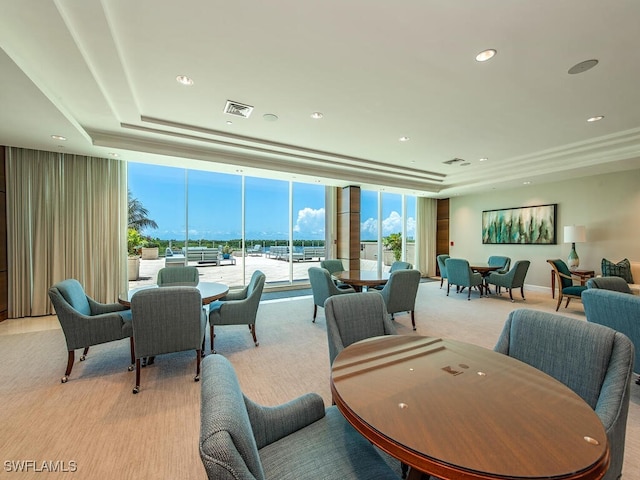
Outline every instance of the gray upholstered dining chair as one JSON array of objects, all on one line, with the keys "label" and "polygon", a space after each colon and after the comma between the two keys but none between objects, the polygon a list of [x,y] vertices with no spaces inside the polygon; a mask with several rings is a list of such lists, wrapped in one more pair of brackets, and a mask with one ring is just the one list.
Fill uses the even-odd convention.
[{"label": "gray upholstered dining chair", "polygon": [[411,269],[412,270],[396,270],[390,274],[389,279],[380,292],[384,300],[387,312],[391,315],[392,320],[395,313],[407,311],[410,312],[413,331],[416,330],[415,319],[415,306],[416,298],[421,276],[420,271]]},{"label": "gray upholstered dining chair", "polygon": [[320,394],[308,393],[279,406],[264,406],[256,403],[243,394],[235,371],[230,361],[220,355],[209,355],[204,359],[201,391],[199,448],[200,456],[209,480],[290,480],[319,479],[332,480],[357,479],[396,480],[400,478],[380,455],[368,440],[353,428],[335,406],[325,407]]},{"label": "gray upholstered dining chair", "polygon": [[581,299],[581,294],[587,289],[587,285],[574,285],[575,281],[581,281],[581,279],[572,275],[566,263],[560,259],[550,259],[546,261],[551,265],[556,284],[558,289],[557,296],[558,300],[557,301],[556,311],[558,311],[563,299],[566,298],[565,308],[567,308],[569,303],[572,298]]},{"label": "gray upholstered dining chair", "polygon": [[[590,288],[581,295],[587,321],[609,327],[627,336],[635,346],[634,372],[640,374],[640,297],[617,291],[605,289],[594,289]],[[640,376],[635,381],[640,386]]]},{"label": "gray upholstered dining chair", "polygon": [[[320,262],[320,267],[328,270],[330,274],[332,274],[346,270],[343,265],[342,260],[338,259],[325,259]],[[338,288],[345,289],[352,289],[348,284],[334,280],[334,282]]]},{"label": "gray upholstered dining chair", "polygon": [[157,286],[197,286],[199,282],[199,273],[197,268],[193,266],[177,266],[175,267],[164,267],[159,270],[157,276]]},{"label": "gray upholstered dining chair", "polygon": [[510,270],[511,261],[510,257],[504,256],[490,256],[487,262],[489,266],[498,266],[501,268],[494,272],[501,273],[506,273]]},{"label": "gray upholstered dining chair", "polygon": [[201,294],[197,288],[188,286],[171,286],[161,288],[146,289],[138,292],[131,298],[131,307],[136,369],[136,383],[132,393],[137,394],[140,390],[140,373],[142,359],[150,358],[149,365],[153,362],[153,358],[158,355],[191,350],[196,350],[196,374],[193,380],[200,381],[200,363],[204,340],[207,317],[203,308]]},{"label": "gray upholstered dining chair", "polygon": [[349,293],[355,293],[355,291],[352,287],[346,288],[338,288],[333,281],[329,272],[327,269],[318,267],[309,267],[308,272],[309,278],[313,295],[314,305],[313,322],[315,322],[317,314],[317,307],[324,307],[326,299],[334,295],[337,295]]},{"label": "gray upholstered dining chair", "polygon": [[248,325],[255,346],[260,345],[257,340],[255,327],[257,316],[257,312],[262,294],[266,278],[265,274],[259,270],[255,270],[252,275],[250,282],[242,290],[230,292],[224,297],[217,301],[210,304],[209,309],[210,339],[212,353],[215,353],[214,346],[214,339],[215,337],[214,326],[229,325]]},{"label": "gray upholstered dining chair", "polygon": [[620,478],[623,463],[626,425],[630,396],[630,384],[635,349],[628,337],[608,327],[550,313],[525,309],[519,309],[510,313],[494,350],[524,362],[550,375],[574,391],[593,409],[603,423],[609,441],[611,460],[609,468],[603,478],[607,480]]},{"label": "gray upholstered dining chair", "polygon": [[626,280],[620,277],[614,276],[607,276],[605,277],[596,277],[592,278],[587,281],[586,285],[588,289],[602,289],[620,292],[622,293],[633,294]]},{"label": "gray upholstered dining chair", "polygon": [[470,300],[471,291],[472,287],[477,287],[482,298],[483,290],[483,279],[481,273],[473,272],[467,260],[456,258],[449,258],[445,261],[447,272],[448,281],[447,290],[447,296],[449,295],[450,287],[452,284],[459,288],[468,288],[468,300]]},{"label": "gray upholstered dining chair", "polygon": [[329,297],[325,303],[325,310],[330,366],[336,357],[346,346],[364,339],[377,336],[396,334],[396,328],[388,317],[382,295],[374,290],[369,292],[348,294]]},{"label": "gray upholstered dining chair", "polygon": [[520,260],[516,262],[511,270],[505,273],[491,272],[488,276],[486,280],[488,291],[488,285],[492,284],[496,286],[496,293],[499,294],[502,287],[506,288],[508,290],[511,301],[514,302],[512,291],[515,288],[520,288],[522,299],[525,300],[524,291],[524,281],[530,265],[530,261],[526,260]]},{"label": "gray upholstered dining chair", "polygon": [[441,254],[436,257],[437,262],[440,272],[441,281],[440,288],[442,288],[444,280],[447,279],[448,275],[447,276],[446,260],[451,257],[447,254]]},{"label": "gray upholstered dining chair", "polygon": [[96,301],[87,295],[79,282],[75,279],[66,279],[51,286],[47,292],[53,305],[64,334],[68,351],[68,358],[66,370],[61,382],[66,383],[74,365],[76,349],[84,348],[80,360],[83,361],[88,353],[90,346],[128,338],[130,339],[131,360],[130,369],[134,362],[134,350],[132,325],[130,319],[126,314],[126,307],[118,303],[103,304]]}]

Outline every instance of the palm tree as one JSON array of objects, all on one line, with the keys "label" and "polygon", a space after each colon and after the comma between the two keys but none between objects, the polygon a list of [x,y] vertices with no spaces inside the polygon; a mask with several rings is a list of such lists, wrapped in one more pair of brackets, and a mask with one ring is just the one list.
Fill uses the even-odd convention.
[{"label": "palm tree", "polygon": [[133,197],[131,191],[128,189],[128,227],[140,232],[145,228],[153,228],[157,230],[158,226],[155,221],[148,218],[148,211],[139,200]]}]

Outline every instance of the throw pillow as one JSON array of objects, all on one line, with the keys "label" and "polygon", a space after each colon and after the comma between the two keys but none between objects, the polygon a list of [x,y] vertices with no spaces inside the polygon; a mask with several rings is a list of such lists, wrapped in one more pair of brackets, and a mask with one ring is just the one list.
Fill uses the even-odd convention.
[{"label": "throw pillow", "polygon": [[623,278],[627,283],[633,284],[634,282],[631,272],[631,266],[629,260],[625,258],[619,262],[614,264],[614,263],[608,260],[603,258],[601,264],[602,276],[615,276]]}]

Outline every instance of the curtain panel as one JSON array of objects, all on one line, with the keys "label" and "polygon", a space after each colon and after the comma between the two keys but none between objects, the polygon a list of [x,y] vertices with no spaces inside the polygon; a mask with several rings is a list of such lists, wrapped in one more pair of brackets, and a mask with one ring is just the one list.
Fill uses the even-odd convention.
[{"label": "curtain panel", "polygon": [[416,208],[416,260],[415,258],[416,267],[421,273],[423,277],[431,277],[436,275],[436,240],[437,218],[437,200],[432,198],[418,197]]},{"label": "curtain panel", "polygon": [[124,161],[9,147],[7,158],[7,207],[9,299],[8,313],[10,318],[46,315],[54,313],[48,297],[48,287],[66,278],[75,278],[83,285],[87,294],[102,302],[115,302],[119,292],[126,291],[126,263],[127,188],[126,165]]}]

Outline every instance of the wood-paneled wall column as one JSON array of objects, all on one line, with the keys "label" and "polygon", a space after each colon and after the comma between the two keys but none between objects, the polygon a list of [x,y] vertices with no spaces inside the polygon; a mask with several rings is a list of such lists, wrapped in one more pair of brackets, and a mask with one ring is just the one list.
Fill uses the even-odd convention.
[{"label": "wood-paneled wall column", "polygon": [[344,264],[346,259],[349,270],[360,270],[360,222],[361,190],[359,186],[348,186],[341,189],[338,193],[337,218],[338,216],[337,229],[337,254]]},{"label": "wood-paneled wall column", "polygon": [[5,147],[0,145],[0,321],[8,319],[8,278],[7,245],[7,232],[6,193],[5,155]]}]

